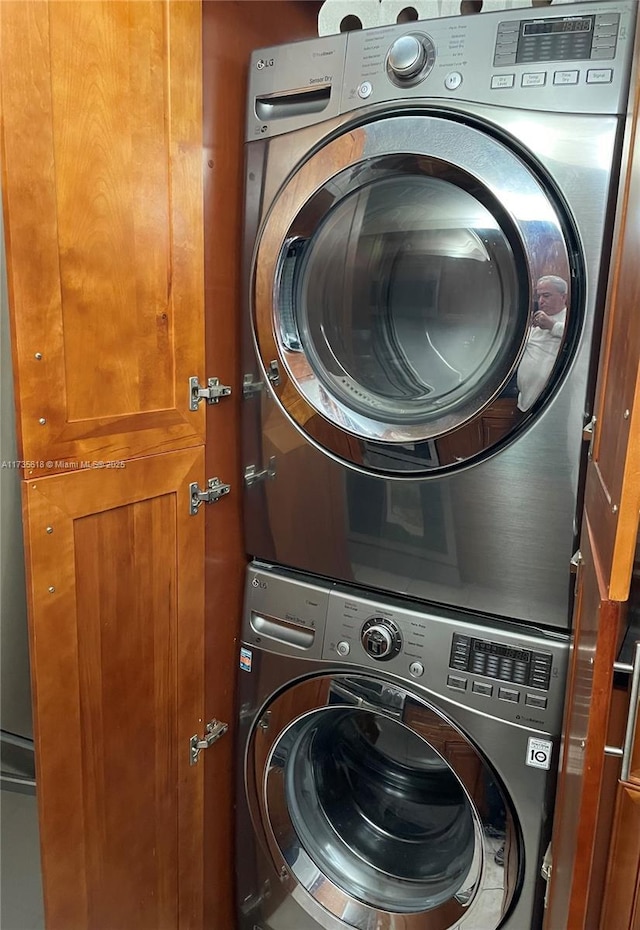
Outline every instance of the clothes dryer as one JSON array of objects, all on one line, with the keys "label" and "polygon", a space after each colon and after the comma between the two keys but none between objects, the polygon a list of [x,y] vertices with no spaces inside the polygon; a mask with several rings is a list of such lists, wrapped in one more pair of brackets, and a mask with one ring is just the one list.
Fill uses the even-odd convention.
[{"label": "clothes dryer", "polygon": [[591,375],[603,308],[637,4],[623,0],[459,16],[344,34],[258,51],[251,60],[246,155],[244,442],[247,552],[253,557],[417,599],[558,628],[569,626],[571,571],[580,511],[580,473],[588,451],[584,431],[591,414]]},{"label": "clothes dryer", "polygon": [[256,564],[248,569],[239,676],[237,835],[238,930],[503,930],[540,930],[544,896],[540,870],[550,833],[569,636],[511,624],[478,625],[472,618],[364,595],[341,584],[318,584],[314,579]]}]

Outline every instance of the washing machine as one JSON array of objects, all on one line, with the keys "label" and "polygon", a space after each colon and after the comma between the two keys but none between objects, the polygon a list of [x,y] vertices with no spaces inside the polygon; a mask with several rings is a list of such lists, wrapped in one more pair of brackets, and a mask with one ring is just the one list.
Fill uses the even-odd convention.
[{"label": "washing machine", "polygon": [[538,930],[545,902],[540,870],[550,832],[569,635],[510,623],[485,624],[468,616],[363,593],[341,583],[320,583],[312,577],[255,563],[248,569],[239,672],[238,782],[236,831],[239,930]]},{"label": "washing machine", "polygon": [[569,627],[572,559],[579,527],[581,472],[587,455],[593,372],[603,310],[637,3],[613,0],[443,18],[320,38],[256,52],[251,59],[246,152],[244,435],[246,549],[252,557],[416,599],[560,629]]}]

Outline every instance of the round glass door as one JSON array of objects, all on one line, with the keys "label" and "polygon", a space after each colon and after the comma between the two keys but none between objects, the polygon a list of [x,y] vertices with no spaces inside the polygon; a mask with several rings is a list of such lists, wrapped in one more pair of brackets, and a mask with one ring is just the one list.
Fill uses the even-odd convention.
[{"label": "round glass door", "polygon": [[[485,846],[495,818],[514,838],[517,833],[509,806],[492,771],[469,741],[434,708],[401,690],[365,676],[328,676],[295,685],[272,702],[253,738],[248,758],[255,768],[255,789],[261,819],[279,874],[290,873],[292,880],[304,887],[312,900],[349,926],[374,926],[374,913],[401,914],[405,930],[423,930],[427,913],[429,930],[447,930],[453,925],[472,929],[479,910],[488,930],[497,929],[517,889],[508,886],[496,897],[494,879],[487,881]],[[295,706],[302,708],[315,701],[321,704],[286,721],[282,715]],[[491,885],[491,901],[485,897],[484,884]]]},{"label": "round glass door", "polygon": [[[277,307],[282,341],[289,351],[303,351],[314,378],[297,380],[298,388],[320,413],[327,408],[323,394],[342,403],[353,415],[356,430],[373,431],[367,420],[393,427],[402,440],[431,438],[442,433],[442,420],[461,423],[501,389],[518,355],[527,321],[526,296],[518,293],[518,246],[513,247],[492,214],[474,196],[449,181],[424,175],[399,174],[397,165],[384,180],[373,181],[339,201],[309,240],[298,239],[288,246],[286,262],[293,264],[283,276]],[[298,366],[291,360],[294,377]]]},{"label": "round glass door", "polygon": [[285,765],[285,795],[294,830],[306,852],[322,873],[342,890],[366,904],[389,911],[415,913],[430,910],[453,898],[467,884],[477,882],[478,876],[473,874],[475,839],[473,810],[460,781],[438,754],[410,730],[389,718],[361,710],[338,709],[313,715],[296,725],[286,739],[288,755]]},{"label": "round glass door", "polygon": [[[384,447],[402,447],[400,471],[426,471],[473,460],[488,453],[539,409],[557,381],[571,353],[575,319],[571,312],[570,269],[565,233],[550,198],[526,164],[501,142],[476,128],[439,117],[411,115],[384,119],[350,130],[348,153],[344,137],[333,140],[301,166],[276,202],[263,228],[256,256],[253,295],[257,343],[274,391],[291,417],[314,440],[336,455],[374,470],[380,457],[392,471]],[[517,380],[520,360],[528,353],[538,281],[551,277],[564,283],[562,324],[533,347],[545,360],[537,365],[536,393],[523,410]],[[497,424],[500,416],[507,425],[502,432]]]}]

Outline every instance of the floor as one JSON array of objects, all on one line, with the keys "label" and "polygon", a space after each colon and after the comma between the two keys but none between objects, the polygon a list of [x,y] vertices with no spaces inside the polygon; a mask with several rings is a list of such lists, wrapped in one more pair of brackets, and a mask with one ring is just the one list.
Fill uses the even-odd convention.
[{"label": "floor", "polygon": [[0,792],[0,929],[5,930],[45,930],[44,922],[36,799],[35,794],[4,788]]}]

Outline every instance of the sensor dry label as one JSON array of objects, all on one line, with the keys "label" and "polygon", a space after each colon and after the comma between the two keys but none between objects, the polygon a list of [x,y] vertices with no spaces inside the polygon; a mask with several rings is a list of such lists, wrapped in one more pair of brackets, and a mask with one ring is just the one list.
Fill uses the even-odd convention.
[{"label": "sensor dry label", "polygon": [[527,748],[526,765],[534,767],[549,770],[550,768],[553,745],[551,741],[544,740],[537,738],[529,737]]}]

